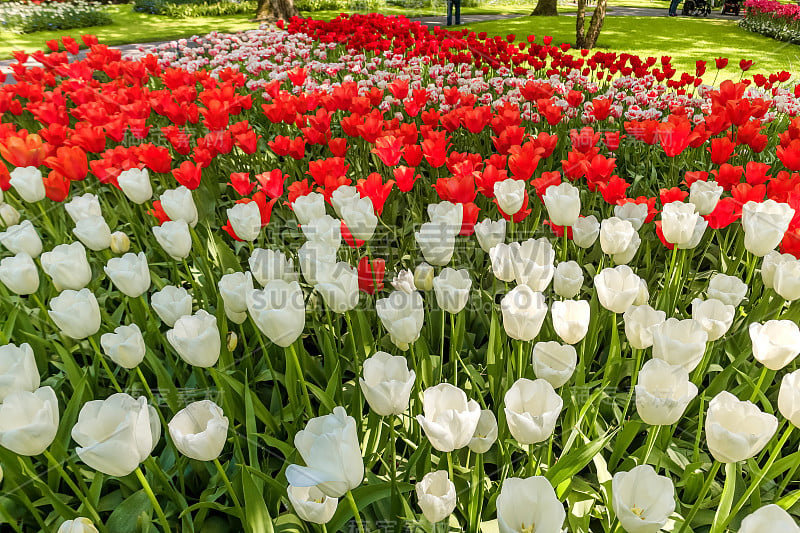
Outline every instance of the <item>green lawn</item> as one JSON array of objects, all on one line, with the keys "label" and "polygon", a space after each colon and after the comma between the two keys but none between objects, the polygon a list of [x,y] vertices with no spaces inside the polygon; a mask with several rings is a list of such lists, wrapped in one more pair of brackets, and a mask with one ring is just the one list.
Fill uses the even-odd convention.
[{"label": "green lawn", "polygon": [[[674,18],[660,17],[621,17],[607,16],[598,44],[598,48],[647,56],[671,55],[673,59],[673,67],[693,74],[696,60],[701,59],[709,61],[709,69],[713,69],[713,57],[728,57],[736,66],[727,68],[728,77],[739,77],[738,62],[742,58],[755,61],[749,73],[767,74],[781,70],[797,72],[800,64],[800,46],[781,42],[740,29],[734,21],[697,19],[681,17]],[[529,17],[472,24],[468,26],[475,31],[485,31],[491,35],[502,35],[513,33],[522,39],[531,33],[538,36],[551,35],[554,43],[575,43],[575,18],[566,17]],[[706,76],[708,82],[714,78]]]},{"label": "green lawn", "polygon": [[255,28],[259,25],[250,21],[251,15],[238,15],[181,19],[133,12],[131,5],[115,5],[107,8],[114,21],[112,25],[76,29],[20,34],[0,32],[0,58],[9,58],[13,50],[23,50],[32,51],[45,48],[45,41],[67,35],[77,38],[83,34],[96,34],[101,43],[112,45],[117,44],[140,43],[189,37],[195,35],[201,35],[214,31],[232,32]]}]

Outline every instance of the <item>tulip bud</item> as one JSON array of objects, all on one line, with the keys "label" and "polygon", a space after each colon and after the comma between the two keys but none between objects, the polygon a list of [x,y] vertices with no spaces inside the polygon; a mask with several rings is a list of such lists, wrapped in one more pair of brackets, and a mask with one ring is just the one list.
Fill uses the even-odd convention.
[{"label": "tulip bud", "polygon": [[151,296],[151,305],[159,317],[167,326],[172,327],[179,318],[192,314],[192,297],[184,287],[166,286]]},{"label": "tulip bud", "polygon": [[573,241],[578,247],[586,249],[592,246],[598,238],[600,231],[600,224],[594,215],[590,215],[586,217],[581,217],[573,224],[572,229]]},{"label": "tulip bud", "polygon": [[507,215],[514,215],[523,207],[526,195],[525,186],[525,181],[510,178],[495,183],[493,191],[499,208]]},{"label": "tulip bud", "polygon": [[171,220],[183,220],[191,227],[195,227],[198,221],[198,213],[196,205],[193,199],[191,190],[184,186],[181,186],[175,189],[166,190],[159,198],[163,210]]},{"label": "tulip bud", "polygon": [[621,205],[614,206],[614,216],[620,219],[629,221],[637,232],[641,229],[649,213],[648,207],[646,203],[627,202]]},{"label": "tulip bud", "polygon": [[490,249],[489,254],[491,260],[493,273],[497,279],[506,282],[514,281],[516,275],[514,265],[514,261],[512,255],[512,246],[502,243],[500,243]]},{"label": "tulip bud", "polygon": [[651,425],[671,425],[677,423],[683,414],[689,402],[695,398],[698,392],[697,386],[689,381],[689,374],[683,366],[670,364],[660,359],[654,358],[646,362],[642,367],[638,376],[638,382],[635,387],[637,411],[644,422]]},{"label": "tulip bud", "polygon": [[104,250],[110,247],[112,243],[112,235],[109,227],[103,216],[91,216],[78,220],[73,231],[76,237],[88,248],[94,251],[99,251]]},{"label": "tulip bud", "polygon": [[375,214],[372,201],[369,197],[359,199],[355,202],[343,206],[341,212],[341,216],[353,238],[360,240],[368,241],[373,235],[378,222],[378,218]]},{"label": "tulip bud", "polygon": [[195,315],[183,316],[177,320],[173,328],[167,331],[166,336],[169,343],[183,360],[190,365],[205,368],[213,366],[218,360],[221,349],[221,340],[216,317],[203,310],[199,310]]},{"label": "tulip bud", "polygon": [[426,262],[422,262],[415,268],[414,275],[414,284],[416,289],[427,292],[433,289],[434,268]]},{"label": "tulip bud", "polygon": [[175,260],[180,260],[185,259],[189,255],[192,246],[192,242],[188,224],[182,220],[165,222],[160,226],[152,227],[155,238],[167,254]]},{"label": "tulip bud", "polygon": [[690,189],[689,202],[695,205],[697,212],[701,215],[707,215],[714,211],[724,189],[718,183],[711,181],[705,181],[699,180],[692,183]]},{"label": "tulip bud", "polygon": [[33,351],[29,344],[24,343],[19,346],[8,344],[0,346],[0,403],[11,393],[17,391],[25,391],[32,392],[40,387],[40,379]]},{"label": "tulip bud", "polygon": [[578,295],[583,284],[584,279],[583,272],[579,264],[573,260],[559,263],[555,269],[554,276],[554,289],[557,295],[566,298],[573,298]]},{"label": "tulip bud", "polygon": [[226,209],[230,225],[237,237],[245,241],[251,242],[257,239],[261,231],[261,217],[260,210],[256,202],[250,202],[246,203],[236,203],[233,208]]},{"label": "tulip bud", "polygon": [[525,341],[530,341],[538,335],[547,313],[547,306],[543,295],[539,292],[535,292],[526,285],[518,285],[503,297],[501,304],[504,328],[508,336],[514,339]]},{"label": "tulip bud", "polygon": [[582,300],[564,300],[553,302],[551,309],[551,315],[554,328],[559,337],[567,344],[575,344],[583,339],[588,332],[591,315],[591,308],[589,302]]},{"label": "tulip bud", "polygon": [[110,246],[113,253],[118,254],[123,254],[129,251],[130,245],[130,241],[128,237],[123,231],[118,231],[111,234],[111,239]]},{"label": "tulip bud", "polygon": [[481,415],[481,410],[476,400],[468,400],[464,391],[453,385],[446,383],[442,383],[436,386],[426,389],[423,393],[423,414],[416,417],[434,449],[443,452],[450,452],[468,445],[473,436]]},{"label": "tulip bud", "polygon": [[55,438],[58,429],[59,417],[58,402],[54,391],[50,386],[40,388],[33,392],[18,390],[7,395],[0,406],[0,445],[18,455],[31,456],[42,454]]},{"label": "tulip bud", "polygon": [[444,226],[443,232],[458,236],[461,230],[463,222],[463,205],[445,201],[444,202],[428,204],[427,211],[431,224]]},{"label": "tulip bud", "polygon": [[252,274],[255,279],[260,285],[264,286],[270,281],[276,279],[281,279],[287,282],[298,281],[299,277],[298,273],[294,270],[294,263],[293,259],[287,257],[283,252],[270,249],[255,248],[251,254],[248,263]]},{"label": "tulip bud", "polygon": [[560,226],[573,226],[579,218],[581,206],[580,193],[579,189],[566,181],[558,185],[552,185],[546,189],[545,193],[542,198],[548,213],[551,223]]},{"label": "tulip bud", "polygon": [[18,167],[11,171],[9,183],[26,203],[37,202],[43,200],[46,196],[46,192],[41,172],[37,167],[31,166],[26,167]]},{"label": "tulip bud", "polygon": [[144,397],[134,398],[124,393],[115,393],[105,400],[93,400],[84,404],[79,413],[77,422],[70,433],[78,445],[76,452],[83,462],[94,469],[111,476],[122,477],[131,473],[150,455],[157,444],[161,433],[161,425],[156,409],[149,405]]},{"label": "tulip bud", "polygon": [[267,283],[262,290],[254,289],[247,294],[246,300],[248,312],[259,329],[263,333],[274,343],[282,347],[288,347],[299,338],[303,331],[305,323],[305,303],[302,290],[296,281],[289,283],[282,280],[274,280]]},{"label": "tulip bud", "polygon": [[733,463],[746,460],[758,454],[771,439],[777,430],[778,424],[777,418],[770,414],[764,413],[754,404],[748,401],[740,401],[737,397],[726,391],[722,391],[710,401],[706,417],[705,426],[708,447],[714,459],[724,463]]},{"label": "tulip bud", "polygon": [[325,264],[316,274],[317,282],[314,287],[322,296],[327,306],[333,311],[341,314],[353,309],[358,305],[360,295],[358,274],[357,269],[345,262],[339,262],[332,264]]},{"label": "tulip bud", "polygon": [[212,461],[220,455],[227,439],[229,421],[219,406],[210,400],[203,400],[190,404],[176,414],[168,424],[169,433],[178,451],[189,458],[201,461]]},{"label": "tulip bud", "polygon": [[152,187],[147,169],[131,168],[120,173],[117,179],[117,182],[125,195],[133,202],[137,204],[142,204],[150,200],[153,194]]},{"label": "tulip bud", "polygon": [[0,262],[0,281],[12,292],[19,295],[27,295],[35,293],[38,289],[40,283],[38,270],[32,258],[28,254],[22,253],[14,256],[3,258]]},{"label": "tulip bud", "polygon": [[146,351],[145,343],[140,328],[135,324],[118,326],[113,333],[106,333],[101,336],[101,345],[104,352],[110,359],[120,366],[127,369],[132,369],[136,367],[143,361]]},{"label": "tulip bud", "polygon": [[605,308],[615,313],[624,313],[632,305],[639,295],[641,290],[641,278],[633,272],[631,268],[626,265],[620,265],[613,268],[606,268],[594,277],[595,287],[600,304]]},{"label": "tulip bud", "polygon": [[300,487],[289,485],[287,492],[289,500],[297,515],[304,521],[319,524],[327,524],[333,517],[338,505],[338,499],[326,495],[319,490],[316,486]]},{"label": "tulip bud", "polygon": [[331,196],[331,202],[338,217],[342,218],[342,212],[344,208],[357,202],[361,197],[361,196],[356,187],[345,185],[336,188]]},{"label": "tulip bud", "polygon": [[118,289],[124,294],[132,298],[136,298],[147,292],[151,283],[151,278],[147,258],[143,252],[139,252],[138,254],[128,253],[120,257],[116,257],[109,259],[107,265],[103,268],[107,275]]},{"label": "tulip bud", "polygon": [[399,272],[393,279],[391,283],[393,288],[402,292],[411,293],[418,289],[416,288],[414,277],[414,273],[410,270],[406,269]]},{"label": "tulip bud", "polygon": [[420,508],[428,521],[434,524],[443,520],[450,516],[455,509],[457,501],[455,486],[449,478],[447,470],[440,470],[426,474],[416,485],[415,488]]},{"label": "tulip bud", "polygon": [[765,532],[778,533],[800,533],[800,529],[790,514],[776,504],[770,504],[761,507],[752,513],[746,516],[742,521],[738,533],[761,533]]},{"label": "tulip bud", "polygon": [[514,477],[505,479],[496,501],[497,517],[500,533],[507,533],[529,531],[539,533],[561,533],[566,514],[563,504],[559,501],[553,488],[549,481],[544,476],[534,476],[523,479]]},{"label": "tulip bud", "polygon": [[506,220],[502,218],[496,221],[487,218],[482,221],[475,224],[474,228],[476,237],[481,248],[487,253],[495,246],[504,242],[506,235]]},{"label": "tulip bud", "polygon": [[46,274],[51,277],[56,289],[60,291],[66,289],[79,290],[85,287],[91,281],[92,275],[91,268],[87,258],[86,251],[82,243],[76,241],[71,244],[59,244],[52,250],[41,255],[41,265]]},{"label": "tulip bud", "polygon": [[614,217],[605,219],[601,222],[599,235],[602,249],[604,253],[609,255],[620,254],[626,252],[633,241],[636,231],[631,222]]},{"label": "tulip bud", "polygon": [[376,305],[376,310],[381,322],[388,332],[393,343],[402,350],[407,350],[410,344],[415,342],[419,338],[424,320],[424,307],[421,295],[416,291],[410,294],[399,291],[393,291],[388,297],[377,300]]},{"label": "tulip bud", "polygon": [[795,322],[788,320],[770,320],[763,324],[753,322],[749,326],[749,332],[752,343],[754,358],[771,370],[780,370],[792,362],[800,353],[800,328]]},{"label": "tulip bud", "polygon": [[466,269],[456,270],[449,268],[444,268],[438,276],[434,277],[433,282],[433,286],[437,301],[439,307],[449,313],[455,314],[461,311],[466,305],[469,299],[469,295],[472,282]]},{"label": "tulip bud", "polygon": [[408,370],[407,361],[403,356],[393,356],[385,352],[379,351],[365,361],[363,365],[363,378],[360,378],[360,386],[372,411],[381,416],[400,415],[408,408],[410,396],[416,376],[414,370]]},{"label": "tulip bud", "polygon": [[800,370],[784,375],[779,389],[778,402],[779,411],[790,423],[796,427],[800,427]]},{"label": "tulip bud", "polygon": [[510,243],[511,258],[517,284],[526,285],[537,292],[542,292],[547,289],[554,275],[554,269],[555,253],[548,239],[543,237],[538,239],[529,239],[521,243]]},{"label": "tulip bud", "polygon": [[774,289],[777,294],[789,302],[800,299],[800,260],[793,259],[791,260],[785,260],[776,265],[774,273]]},{"label": "tulip bud", "polygon": [[26,220],[17,225],[11,226],[4,231],[0,233],[0,241],[11,253],[16,254],[25,253],[34,258],[39,257],[42,251],[42,242],[35,228],[29,220]]},{"label": "tulip bud", "polygon": [[336,250],[341,246],[341,220],[334,218],[326,214],[313,220],[309,223],[301,226],[302,231],[307,240],[315,243],[324,244]]},{"label": "tulip bud", "polygon": [[6,227],[16,225],[20,219],[20,215],[18,211],[12,206],[6,203],[0,202],[0,219]]},{"label": "tulip bud", "polygon": [[56,533],[99,533],[90,519],[83,517],[79,517],[73,520],[68,520],[62,523]]},{"label": "tulip bud", "polygon": [[72,197],[70,201],[63,205],[67,213],[76,225],[81,219],[97,216],[102,217],[103,215],[97,196],[91,193],[85,193],[85,194]]},{"label": "tulip bud", "polygon": [[467,447],[474,453],[486,453],[491,447],[497,439],[498,435],[498,426],[496,418],[494,414],[491,410],[485,409],[480,412],[479,420],[474,433]]},{"label": "tulip bud", "polygon": [[651,465],[643,464],[635,467],[629,471],[616,473],[613,477],[612,484],[612,507],[622,527],[629,533],[656,533],[664,527],[676,506],[673,483],[668,477],[658,475]]},{"label": "tulip bud", "polygon": [[229,352],[233,352],[238,345],[238,335],[234,331],[230,331],[227,335],[226,340],[226,347]]},{"label": "tulip bud", "polygon": [[708,338],[708,333],[697,320],[691,319],[680,320],[675,318],[669,318],[663,323],[653,329],[653,357],[674,365],[680,365],[688,372],[693,371],[700,363],[704,355]]},{"label": "tulip bud", "polygon": [[679,246],[690,243],[694,234],[695,226],[700,220],[700,216],[697,212],[695,205],[690,203],[685,203],[681,201],[675,201],[664,205],[661,215],[661,226],[664,239],[668,243]]},{"label": "tulip bud", "polygon": [[532,358],[534,370],[536,377],[545,380],[554,388],[558,388],[567,383],[572,376],[577,364],[577,353],[574,347],[570,345],[562,345],[554,341],[536,343],[533,348]]},{"label": "tulip bud", "polygon": [[548,439],[553,432],[559,415],[563,405],[563,401],[549,382],[544,379],[529,380],[524,377],[515,382],[505,395],[504,399],[506,419],[512,436],[521,444],[535,444]]},{"label": "tulip bud", "polygon": [[291,207],[297,219],[301,225],[306,225],[314,220],[324,216],[326,213],[324,196],[322,194],[313,192],[306,195],[302,196],[296,198]]},{"label": "tulip bud", "polygon": [[440,266],[447,265],[451,260],[454,250],[456,233],[452,232],[450,224],[442,222],[428,222],[421,225],[419,231],[415,232],[415,239],[421,250],[425,261],[433,265]]},{"label": "tulip bud", "polygon": [[780,243],[784,236],[794,215],[795,211],[788,204],[776,202],[770,198],[762,202],[747,201],[742,208],[742,225],[745,236],[744,244],[746,249],[755,256],[762,257],[766,255]]},{"label": "tulip bud", "polygon": [[58,328],[67,336],[76,339],[84,339],[98,332],[101,324],[99,305],[95,296],[89,289],[84,288],[79,291],[65,290],[58,296],[51,299],[49,303],[50,307],[49,315]]},{"label": "tulip bud", "polygon": [[625,333],[631,346],[635,349],[642,350],[653,346],[653,331],[666,321],[666,312],[657,310],[646,304],[643,305],[633,305],[623,314],[623,318],[625,329]]},{"label": "tulip bud", "polygon": [[364,477],[364,465],[354,418],[347,415],[344,407],[336,406],[331,414],[314,418],[308,421],[306,428],[296,434],[294,440],[295,445],[306,466],[290,465],[284,473],[291,486],[304,487],[316,486],[324,494],[333,498],[338,498],[361,484]]},{"label": "tulip bud", "polygon": [[790,254],[781,254],[780,252],[773,250],[763,257],[761,268],[761,273],[764,287],[770,289],[774,288],[774,281],[775,273],[779,265],[785,262],[789,262],[796,261],[795,257]]}]

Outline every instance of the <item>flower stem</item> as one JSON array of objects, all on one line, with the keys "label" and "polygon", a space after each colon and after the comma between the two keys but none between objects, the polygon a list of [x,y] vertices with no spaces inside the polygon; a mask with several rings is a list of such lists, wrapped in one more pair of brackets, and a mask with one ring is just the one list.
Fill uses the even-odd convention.
[{"label": "flower stem", "polygon": [[304,375],[294,343],[285,349],[289,352],[296,371],[298,375],[297,380],[299,381],[307,413],[309,417],[313,417],[314,414],[307,386]]},{"label": "flower stem", "polygon": [[711,469],[708,474],[705,482],[701,489],[700,493],[689,513],[686,517],[678,533],[682,533],[687,530],[687,529],[699,510],[701,504],[703,503],[713,481],[722,464],[718,461],[715,460],[712,465]]},{"label": "flower stem", "polygon": [[101,364],[104,368],[117,392],[122,392],[122,388],[120,386],[108,364],[105,356],[98,346],[96,341],[93,336],[89,336],[89,341],[91,345],[95,351],[99,359]]},{"label": "flower stem", "polygon": [[215,458],[213,461],[232,499],[241,520],[244,520],[245,516],[244,511],[236,494],[233,487],[231,482],[218,458]]},{"label": "flower stem", "polygon": [[140,467],[137,467],[135,471],[136,475],[140,482],[146,494],[150,500],[165,533],[171,532],[170,526],[165,514],[158,501]]},{"label": "flower stem", "polygon": [[646,443],[645,452],[644,456],[642,460],[642,464],[647,464],[659,434],[662,426],[659,425],[649,431]]},{"label": "flower stem", "polygon": [[770,372],[768,368],[764,366],[758,381],[749,400],[750,402],[754,402],[758,396],[761,392],[761,389],[764,382],[768,373]]},{"label": "flower stem", "polygon": [[82,491],[77,486],[64,470],[61,464],[52,454],[49,450],[45,450],[43,453],[45,457],[49,460],[56,469],[62,478],[86,508],[91,515],[93,521],[100,529],[104,529],[101,519],[97,511],[88,500]]},{"label": "flower stem", "polygon": [[398,499],[397,475],[396,468],[397,464],[396,441],[396,430],[394,417],[388,417],[390,446],[389,447],[389,473],[391,480],[391,515],[393,520],[398,519],[397,507]]},{"label": "flower stem", "polygon": [[358,508],[351,490],[348,490],[346,494],[347,498],[355,519],[358,529],[359,533],[365,533],[365,530]]}]

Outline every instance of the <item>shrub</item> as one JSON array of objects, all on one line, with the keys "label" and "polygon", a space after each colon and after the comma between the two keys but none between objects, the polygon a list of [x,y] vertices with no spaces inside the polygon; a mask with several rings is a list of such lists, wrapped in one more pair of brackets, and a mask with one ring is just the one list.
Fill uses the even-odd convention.
[{"label": "shrub", "polygon": [[133,10],[139,12],[163,15],[175,18],[192,18],[208,16],[221,16],[255,12],[257,5],[256,0],[225,0],[217,2],[210,2],[202,0],[135,0]]},{"label": "shrub", "polygon": [[48,30],[62,30],[111,24],[113,20],[103,9],[102,5],[98,3],[77,0],[66,2],[49,2],[37,4],[24,2],[6,2],[0,3],[0,29],[21,33],[30,33]]}]

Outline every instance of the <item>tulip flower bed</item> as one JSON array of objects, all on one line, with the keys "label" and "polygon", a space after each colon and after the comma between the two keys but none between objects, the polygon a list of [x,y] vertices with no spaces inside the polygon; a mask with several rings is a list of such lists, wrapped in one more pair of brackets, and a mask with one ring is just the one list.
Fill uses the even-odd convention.
[{"label": "tulip flower bed", "polygon": [[[491,531],[514,532],[797,531],[800,407],[800,309],[800,123],[797,93],[786,72],[708,86],[705,61],[694,74],[677,77],[668,60],[572,50],[543,43],[426,28],[402,18],[347,16],[328,22],[294,19],[286,26],[182,42],[132,62],[85,35],[87,58],[74,61],[78,42],[63,38],[64,51],[32,54],[43,66],[13,65],[17,83],[0,87],[1,291],[4,320],[0,350],[0,523],[14,531]],[[751,66],[718,59],[710,72]]]},{"label": "tulip flower bed", "polygon": [[22,33],[30,33],[47,30],[61,30],[75,28],[83,28],[111,24],[112,21],[108,14],[104,12],[100,4],[83,0],[71,0],[69,1],[57,1],[45,3],[39,2],[20,2],[16,1],[0,3],[0,30],[7,30]]},{"label": "tulip flower bed", "polygon": [[739,24],[742,28],[771,37],[777,40],[800,44],[800,5],[783,3],[775,0],[745,0],[745,16]]}]

